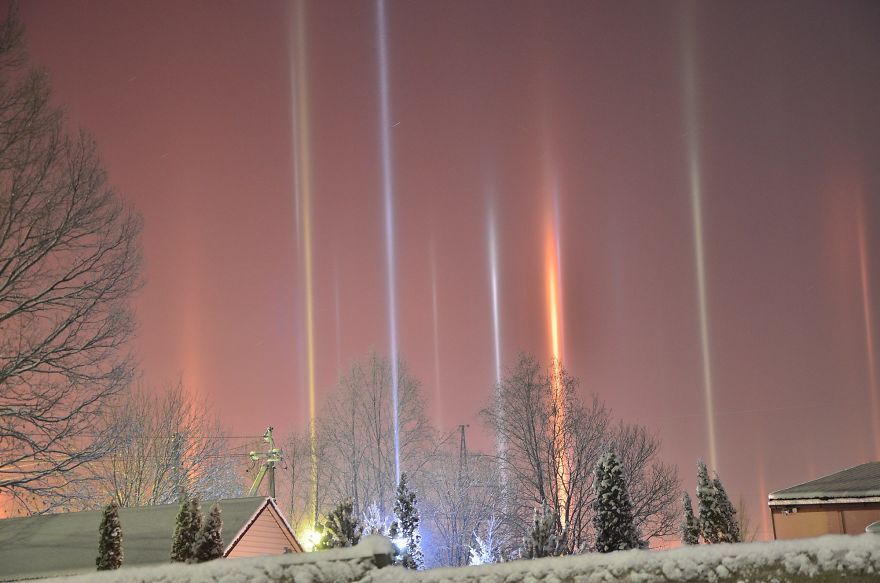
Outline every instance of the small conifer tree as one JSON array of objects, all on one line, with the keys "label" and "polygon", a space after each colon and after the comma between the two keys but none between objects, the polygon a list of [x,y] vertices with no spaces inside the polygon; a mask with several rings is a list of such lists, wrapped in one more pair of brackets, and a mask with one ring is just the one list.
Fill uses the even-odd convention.
[{"label": "small conifer tree", "polygon": [[377,534],[385,536],[388,533],[390,526],[388,517],[383,517],[377,504],[373,501],[363,513],[361,522],[362,526],[362,536],[366,536],[372,534]]},{"label": "small conifer tree", "polygon": [[695,545],[699,544],[699,524],[694,514],[691,499],[688,493],[684,491],[683,498],[684,520],[681,529],[682,542],[686,545]]},{"label": "small conifer tree", "polygon": [[398,551],[395,564],[414,570],[420,570],[424,568],[424,559],[421,547],[421,539],[419,529],[420,518],[416,503],[416,494],[408,488],[405,474],[401,474],[394,505],[394,514],[395,518],[390,528],[390,536]]},{"label": "small conifer tree", "polygon": [[593,504],[593,521],[596,539],[596,551],[604,553],[639,548],[640,544],[638,533],[634,523],[632,504],[624,477],[620,461],[613,449],[609,449],[599,459],[596,466],[593,485],[595,496]]},{"label": "small conifer tree", "polygon": [[201,530],[193,546],[192,557],[193,562],[199,563],[217,559],[223,556],[222,524],[221,511],[219,504],[215,503],[212,507],[210,513]]},{"label": "small conifer tree", "polygon": [[353,500],[349,497],[338,504],[329,514],[324,522],[322,538],[315,548],[320,550],[347,547],[356,545],[360,539],[362,532],[362,527],[358,518],[353,512]]},{"label": "small conifer tree", "polygon": [[188,540],[191,541],[188,550],[188,555],[187,562],[196,562],[194,553],[196,542],[202,529],[204,520],[202,512],[200,498],[196,495],[192,495],[189,500],[189,514],[190,516],[189,531],[187,535]]},{"label": "small conifer tree", "polygon": [[532,527],[523,542],[522,556],[530,559],[564,555],[566,548],[566,530],[561,525],[557,512],[549,508],[545,500],[540,511],[536,507],[534,511]]},{"label": "small conifer tree", "polygon": [[97,570],[111,570],[118,569],[123,563],[122,531],[118,511],[118,505],[115,500],[105,507],[99,529],[99,551],[96,560]]},{"label": "small conifer tree", "polygon": [[171,553],[170,557],[172,562],[186,562],[190,559],[192,547],[195,540],[192,535],[193,531],[192,526],[192,518],[189,495],[185,492],[181,496],[179,510],[176,518],[175,529],[173,535]]}]

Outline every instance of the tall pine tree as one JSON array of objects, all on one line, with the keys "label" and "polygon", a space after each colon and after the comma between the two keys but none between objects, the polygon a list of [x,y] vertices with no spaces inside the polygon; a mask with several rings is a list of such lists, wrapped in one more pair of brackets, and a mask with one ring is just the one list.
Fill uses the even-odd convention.
[{"label": "tall pine tree", "polygon": [[632,504],[619,459],[613,449],[609,449],[599,459],[596,466],[593,485],[595,496],[593,504],[593,521],[596,539],[596,550],[603,553],[640,547],[638,532],[634,524]]},{"label": "tall pine tree", "polygon": [[353,546],[357,544],[361,537],[362,527],[358,518],[353,512],[353,500],[349,497],[338,504],[328,515],[323,526],[323,534],[316,548],[320,550]]},{"label": "tall pine tree", "polygon": [[721,518],[721,533],[720,542],[736,543],[741,541],[741,535],[735,509],[728,496],[717,473],[716,472],[713,482],[717,504]]},{"label": "tall pine tree", "polygon": [[549,508],[544,500],[539,514],[537,507],[534,511],[532,527],[523,542],[522,557],[531,559],[564,555],[566,550],[566,531],[561,525],[557,512]]},{"label": "tall pine tree", "polygon": [[119,507],[114,499],[104,510],[99,528],[99,549],[96,561],[97,570],[112,570],[117,569],[123,564],[122,531],[118,513]]},{"label": "tall pine tree", "polygon": [[216,502],[212,507],[210,513],[193,545],[192,556],[193,562],[199,563],[217,559],[223,556],[222,522],[220,505]]},{"label": "tall pine tree", "polygon": [[682,543],[686,545],[695,545],[699,544],[699,535],[700,531],[697,519],[694,515],[691,499],[688,493],[684,491],[683,498],[684,519],[681,528]]},{"label": "tall pine tree", "polygon": [[395,564],[411,569],[420,570],[424,568],[424,559],[421,547],[421,539],[419,531],[419,514],[416,504],[416,494],[408,488],[405,474],[401,474],[394,504],[394,513],[395,519],[390,528],[390,535],[398,551]]},{"label": "tall pine tree", "polygon": [[703,461],[699,459],[697,477],[697,495],[699,510],[699,517],[700,533],[704,541],[708,544],[727,542],[726,538],[727,526],[723,511],[719,504],[719,495],[715,484],[709,477],[707,467]]}]

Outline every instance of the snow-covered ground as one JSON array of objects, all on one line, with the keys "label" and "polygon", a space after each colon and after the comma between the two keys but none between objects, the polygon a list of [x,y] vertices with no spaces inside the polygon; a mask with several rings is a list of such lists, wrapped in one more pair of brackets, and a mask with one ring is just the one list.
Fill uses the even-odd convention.
[{"label": "snow-covered ground", "polygon": [[359,581],[391,555],[392,543],[385,537],[374,535],[367,537],[354,547],[316,553],[290,554],[267,557],[230,559],[221,559],[196,565],[170,564],[151,567],[125,568],[115,571],[96,572],[77,576],[42,580],[60,583],[244,583],[254,582],[313,583],[338,583]]},{"label": "snow-covered ground", "polygon": [[374,557],[390,551],[390,543],[385,539],[370,537],[359,546],[344,550],[253,559],[220,560],[200,565],[168,565],[150,568],[130,569],[57,580],[67,583],[94,581],[98,583],[169,583],[173,582],[198,583],[283,582],[288,583],[478,583],[586,583],[619,581],[628,583],[709,582],[853,582],[880,582],[880,535],[855,536],[832,536],[792,541],[687,547],[664,551],[633,551],[520,561],[496,565],[439,569],[415,572],[396,567],[375,569]]},{"label": "snow-covered ground", "polygon": [[741,544],[702,545],[663,551],[637,550],[604,554],[589,554],[567,557],[517,561],[504,564],[430,570],[416,574],[403,572],[398,567],[371,572],[362,583],[591,583],[620,582],[633,583],[704,582],[828,582],[835,581],[880,583],[880,535],[843,536],[834,535],[811,539]]}]

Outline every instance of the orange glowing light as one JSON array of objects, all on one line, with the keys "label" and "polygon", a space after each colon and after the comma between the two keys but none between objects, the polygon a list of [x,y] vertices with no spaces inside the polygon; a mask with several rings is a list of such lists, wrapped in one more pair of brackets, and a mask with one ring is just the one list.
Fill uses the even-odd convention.
[{"label": "orange glowing light", "polygon": [[[549,331],[552,356],[551,373],[551,383],[552,397],[555,403],[561,403],[565,398],[561,372],[563,349],[561,319],[561,307],[560,258],[558,240],[558,226],[551,216],[546,233],[545,244],[545,265]],[[565,422],[565,407],[561,406],[556,408],[558,413],[555,420],[556,426],[551,429],[555,436],[556,461],[557,469],[556,474],[560,519],[565,527],[566,508],[568,500],[568,472],[564,432],[559,430]]]}]

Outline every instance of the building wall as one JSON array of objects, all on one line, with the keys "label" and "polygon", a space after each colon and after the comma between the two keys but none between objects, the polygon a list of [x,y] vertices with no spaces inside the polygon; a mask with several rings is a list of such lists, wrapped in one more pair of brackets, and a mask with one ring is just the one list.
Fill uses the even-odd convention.
[{"label": "building wall", "polygon": [[863,534],[867,525],[880,519],[880,503],[837,504],[798,506],[795,513],[792,507],[771,507],[771,516],[776,540],[812,537],[828,534]]},{"label": "building wall", "polygon": [[227,555],[228,558],[261,556],[283,554],[287,548],[292,552],[303,552],[297,541],[289,533],[281,518],[276,513],[271,506],[266,506]]}]

